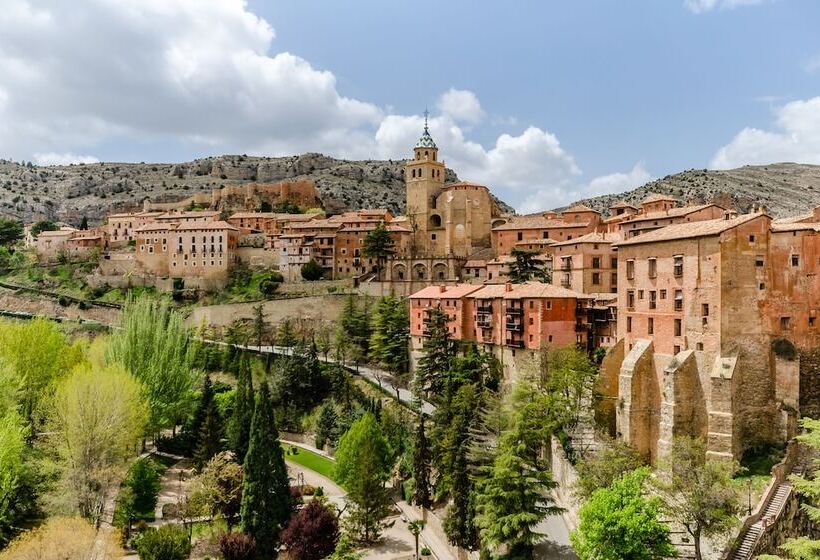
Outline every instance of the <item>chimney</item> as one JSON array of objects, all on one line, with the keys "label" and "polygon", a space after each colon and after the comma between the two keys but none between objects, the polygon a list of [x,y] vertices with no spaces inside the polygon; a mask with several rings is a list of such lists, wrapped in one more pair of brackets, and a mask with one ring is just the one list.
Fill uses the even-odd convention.
[{"label": "chimney", "polygon": [[511,292],[512,290],[512,284],[508,282],[504,284],[506,285],[505,286],[504,291],[507,292]]},{"label": "chimney", "polygon": [[446,290],[446,286],[444,285],[440,285],[439,287],[439,291],[440,293],[444,293]]}]

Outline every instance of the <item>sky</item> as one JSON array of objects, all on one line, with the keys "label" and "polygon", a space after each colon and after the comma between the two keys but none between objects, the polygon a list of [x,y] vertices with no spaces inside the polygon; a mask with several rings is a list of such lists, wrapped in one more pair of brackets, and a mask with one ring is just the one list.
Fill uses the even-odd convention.
[{"label": "sky", "polygon": [[430,130],[446,163],[463,179],[484,184],[523,213],[556,207],[584,197],[625,191],[655,178],[693,168],[721,169],[783,161],[820,164],[820,3],[815,0],[594,0],[558,1],[416,0],[412,3],[369,0],[0,0],[0,158],[30,161],[44,165],[103,161],[170,162],[226,153],[279,156],[313,151],[353,159],[405,159],[422,130],[424,109],[430,110]]}]

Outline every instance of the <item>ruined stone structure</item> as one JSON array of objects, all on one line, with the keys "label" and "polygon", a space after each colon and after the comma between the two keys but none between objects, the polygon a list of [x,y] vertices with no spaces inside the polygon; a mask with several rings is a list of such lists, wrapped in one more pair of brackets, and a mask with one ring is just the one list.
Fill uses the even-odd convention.
[{"label": "ruined stone structure", "polygon": [[315,183],[309,180],[293,180],[274,183],[251,183],[240,185],[227,186],[207,192],[196,193],[190,197],[171,202],[155,202],[145,199],[143,205],[143,212],[184,210],[194,206],[205,207],[216,210],[240,211],[245,210],[250,211],[259,209],[264,202],[273,206],[285,202],[290,202],[304,208],[319,207],[320,203]]}]

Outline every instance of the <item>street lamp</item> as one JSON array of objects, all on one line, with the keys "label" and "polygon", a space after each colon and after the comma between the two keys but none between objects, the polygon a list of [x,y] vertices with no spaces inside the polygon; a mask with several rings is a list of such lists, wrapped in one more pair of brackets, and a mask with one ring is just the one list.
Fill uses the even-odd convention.
[{"label": "street lamp", "polygon": [[747,480],[748,492],[748,515],[750,516],[752,512],[751,491],[752,493],[752,481],[751,477]]}]

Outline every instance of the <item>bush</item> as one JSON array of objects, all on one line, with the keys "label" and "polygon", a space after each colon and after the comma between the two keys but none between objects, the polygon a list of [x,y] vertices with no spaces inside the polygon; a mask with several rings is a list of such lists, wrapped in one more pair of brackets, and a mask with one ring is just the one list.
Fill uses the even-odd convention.
[{"label": "bush", "polygon": [[164,525],[157,529],[148,531],[141,535],[136,545],[140,560],[188,560],[191,551],[191,547],[187,532],[181,525]]},{"label": "bush", "polygon": [[314,259],[312,259],[301,267],[301,275],[304,280],[309,281],[313,281],[320,280],[322,277],[324,272],[322,266]]},{"label": "bush", "polygon": [[153,516],[161,486],[160,483],[160,477],[157,466],[151,459],[143,458],[134,462],[129,469],[125,484],[132,490],[134,498],[134,507],[139,516]]},{"label": "bush", "polygon": [[427,547],[426,546],[421,549],[420,554],[422,556],[430,556],[432,555],[431,550]]},{"label": "bush", "polygon": [[220,550],[225,560],[253,560],[256,555],[256,543],[252,536],[241,533],[230,533],[222,536],[219,542]]}]

